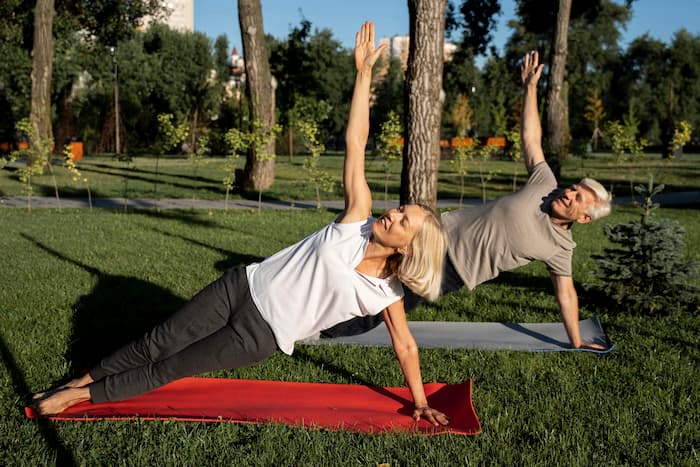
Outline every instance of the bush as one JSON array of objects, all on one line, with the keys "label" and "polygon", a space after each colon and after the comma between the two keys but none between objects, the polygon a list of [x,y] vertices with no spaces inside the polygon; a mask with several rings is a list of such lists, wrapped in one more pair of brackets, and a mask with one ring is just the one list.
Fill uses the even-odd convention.
[{"label": "bush", "polygon": [[599,268],[593,273],[602,282],[586,285],[586,289],[602,293],[606,301],[621,305],[633,313],[646,314],[655,314],[680,310],[697,311],[700,302],[698,288],[691,283],[697,276],[697,262],[686,259],[685,231],[678,222],[667,220],[654,220],[651,212],[659,206],[652,202],[652,197],[663,189],[663,185],[654,188],[652,179],[647,187],[637,185],[634,189],[645,197],[641,220],[605,226],[604,231],[607,237],[616,246],[604,249],[604,254],[593,256]]}]

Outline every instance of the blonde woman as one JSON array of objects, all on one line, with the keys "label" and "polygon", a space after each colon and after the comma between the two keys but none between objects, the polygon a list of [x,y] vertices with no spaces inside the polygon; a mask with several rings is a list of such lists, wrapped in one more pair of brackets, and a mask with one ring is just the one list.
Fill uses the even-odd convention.
[{"label": "blonde woman", "polygon": [[261,262],[231,269],[196,295],[177,313],[142,337],[103,359],[85,375],[51,391],[34,395],[33,407],[42,415],[56,414],[77,403],[88,400],[95,402],[123,400],[151,390],[176,379],[218,369],[243,367],[262,361],[278,350],[291,355],[296,342],[317,334],[322,330],[353,317],[382,313],[392,337],[395,353],[414,401],[413,418],[423,418],[436,425],[450,422],[446,415],[428,406],[422,382],[417,346],[407,326],[403,305],[403,283],[417,294],[432,299],[438,295],[446,243],[439,217],[430,209],[417,205],[405,205],[388,211],[375,220],[371,215],[372,198],[364,173],[364,158],[369,126],[369,99],[372,68],[382,49],[374,48],[374,25],[367,21],[356,35],[355,58],[357,73],[346,135],[347,148],[344,167],[345,210],[336,221]]}]

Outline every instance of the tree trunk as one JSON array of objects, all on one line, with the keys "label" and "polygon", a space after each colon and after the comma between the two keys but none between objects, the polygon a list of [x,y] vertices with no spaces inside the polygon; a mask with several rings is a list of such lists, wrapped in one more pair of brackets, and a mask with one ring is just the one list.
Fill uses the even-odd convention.
[{"label": "tree trunk", "polygon": [[[238,8],[239,22],[242,38],[245,61],[246,87],[251,118],[251,123],[256,120],[261,122],[263,131],[271,130],[275,122],[275,105],[273,84],[268,61],[264,35],[262,13],[260,0],[238,0]],[[248,189],[263,190],[269,188],[274,180],[274,159],[268,160],[258,160],[255,148],[248,150],[246,161],[244,186]],[[264,150],[269,156],[275,154],[275,139],[273,136]]]},{"label": "tree trunk", "polygon": [[37,0],[34,13],[34,29],[32,59],[32,70],[31,75],[32,87],[30,121],[32,128],[32,135],[30,135],[30,143],[31,151],[29,163],[41,158],[46,158],[48,164],[50,155],[50,142],[52,138],[51,117],[51,87],[53,52],[53,45],[52,28],[54,13],[54,0]]},{"label": "tree trunk", "polygon": [[410,23],[410,44],[406,79],[404,141],[400,199],[401,203],[420,203],[435,207],[437,198],[437,180],[440,156],[439,144],[442,103],[441,97],[443,66],[443,47],[445,20],[446,0],[408,0]]},{"label": "tree trunk", "polygon": [[65,145],[75,136],[73,132],[73,119],[72,96],[72,83],[61,89],[57,103],[57,119],[55,138],[55,147],[53,153],[62,156]]},{"label": "tree trunk", "polygon": [[566,77],[566,66],[568,50],[568,30],[572,0],[559,0],[557,19],[554,31],[554,39],[550,67],[549,86],[547,104],[547,119],[546,126],[548,155],[560,159],[566,159],[568,155],[570,137],[568,103],[568,83]]}]

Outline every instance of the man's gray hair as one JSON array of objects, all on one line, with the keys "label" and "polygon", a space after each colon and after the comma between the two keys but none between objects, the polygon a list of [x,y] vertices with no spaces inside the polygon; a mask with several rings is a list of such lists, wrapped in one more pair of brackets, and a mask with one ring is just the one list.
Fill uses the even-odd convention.
[{"label": "man's gray hair", "polygon": [[605,189],[601,183],[591,178],[583,178],[579,183],[579,185],[584,185],[588,188],[593,191],[596,197],[596,202],[586,210],[586,214],[591,217],[592,220],[596,220],[610,214],[611,208],[612,194]]}]

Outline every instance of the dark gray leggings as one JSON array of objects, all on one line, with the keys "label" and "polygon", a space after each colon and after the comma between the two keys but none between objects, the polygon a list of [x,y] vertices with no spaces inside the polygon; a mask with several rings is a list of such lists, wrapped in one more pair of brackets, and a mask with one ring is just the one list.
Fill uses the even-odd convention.
[{"label": "dark gray leggings", "polygon": [[260,314],[251,297],[244,266],[227,271],[217,280],[206,287],[196,295],[174,315],[144,335],[105,358],[88,372],[95,381],[89,387],[92,402],[123,400],[149,391],[177,379],[209,371],[244,367],[262,361],[277,350],[275,338],[269,326]]}]

